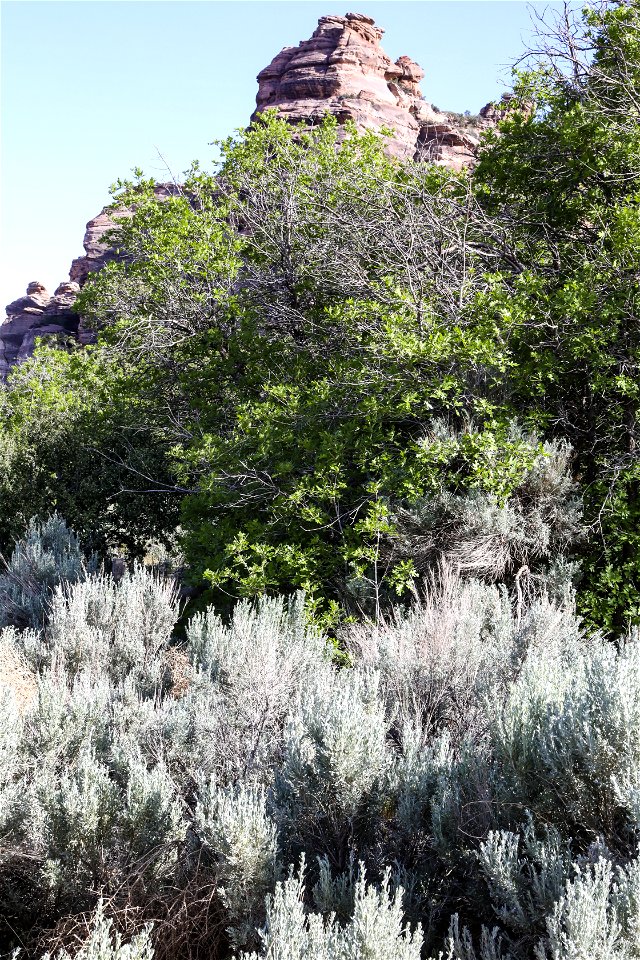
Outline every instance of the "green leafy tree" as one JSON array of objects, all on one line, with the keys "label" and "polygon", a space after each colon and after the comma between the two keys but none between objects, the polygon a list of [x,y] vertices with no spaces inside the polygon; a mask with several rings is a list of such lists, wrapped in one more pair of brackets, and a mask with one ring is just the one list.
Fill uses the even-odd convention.
[{"label": "green leafy tree", "polygon": [[[446,474],[455,489],[478,485],[504,499],[523,478],[538,445],[505,443],[505,422],[499,406],[500,383],[510,363],[502,323],[473,308],[485,283],[480,267],[489,247],[493,257],[511,257],[500,238],[491,235],[487,218],[472,196],[467,178],[430,165],[389,159],[383,138],[340,128],[332,117],[305,135],[268,113],[243,134],[221,145],[222,159],[214,179],[194,167],[179,193],[159,202],[152,182],[124,183],[118,196],[134,213],[120,221],[113,240],[127,256],[105,268],[85,295],[83,305],[117,348],[144,357],[152,374],[144,387],[183,432],[174,450],[182,487],[193,491],[182,503],[183,546],[195,578],[205,575],[220,595],[250,595],[299,587],[324,600],[329,613],[350,599],[350,581],[371,580],[376,598],[402,593],[416,573],[410,563],[381,564],[380,543],[393,534],[387,502],[390,496],[411,501],[437,490],[445,481],[438,445],[430,445],[428,427],[435,416],[473,424],[455,472]],[[491,471],[479,450],[491,446],[498,470]]]},{"label": "green leafy tree", "polygon": [[171,542],[178,518],[179,499],[175,494],[167,457],[168,442],[152,429],[157,420],[135,384],[142,371],[93,347],[68,353],[41,347],[34,358],[16,369],[0,396],[0,546],[7,554],[33,516],[44,520],[56,511],[67,516],[88,550],[104,555],[115,550],[142,557],[149,542]]},{"label": "green leafy tree", "polygon": [[548,436],[568,438],[576,453],[576,471],[581,483],[591,535],[582,555],[581,609],[593,623],[617,631],[640,617],[640,460],[638,456],[639,358],[640,197],[637,186],[640,169],[640,4],[612,2],[573,18],[566,12],[551,29],[529,68],[517,76],[515,100],[480,162],[474,177],[475,190],[485,209],[502,223],[519,262],[517,268],[497,273],[483,303],[489,315],[512,318],[510,349],[513,358],[508,385],[513,406]]},{"label": "green leafy tree", "polygon": [[[575,19],[566,18],[532,67],[520,73],[497,135],[487,135],[477,169],[467,174],[386,156],[384,137],[361,135],[331,119],[304,133],[269,113],[221,147],[221,159],[213,175],[193,166],[182,186],[162,191],[141,176],[116,186],[113,214],[126,209],[110,239],[119,256],[86,286],[80,309],[100,328],[100,348],[85,362],[69,359],[62,380],[75,365],[83,410],[109,394],[99,419],[82,413],[81,450],[100,435],[122,493],[122,470],[137,478],[135,498],[117,497],[120,537],[173,529],[180,504],[181,542],[194,582],[207,580],[219,599],[303,588],[329,618],[353,603],[371,612],[410,589],[441,552],[455,557],[472,534],[490,538],[506,561],[483,553],[483,576],[511,576],[534,555],[545,565],[571,548],[582,496],[591,536],[573,551],[582,564],[581,608],[592,622],[616,631],[638,616],[638,324],[638,3],[612,3]],[[569,450],[575,453],[536,504],[531,470],[552,450]],[[423,526],[433,543],[436,520],[449,525],[443,549],[414,549]],[[111,502],[113,477],[104,475],[95,502]],[[452,448],[436,436],[437,422],[458,439]],[[135,457],[118,442],[136,436]],[[48,386],[44,407],[60,405]],[[81,533],[83,523],[58,503]]]}]

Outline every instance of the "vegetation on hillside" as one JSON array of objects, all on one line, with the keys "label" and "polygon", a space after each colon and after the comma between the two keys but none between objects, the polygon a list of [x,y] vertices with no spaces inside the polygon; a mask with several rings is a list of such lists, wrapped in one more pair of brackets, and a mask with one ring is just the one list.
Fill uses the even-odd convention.
[{"label": "vegetation on hillside", "polygon": [[255,959],[631,960],[640,955],[639,785],[640,667],[640,459],[638,455],[640,218],[640,2],[611,2],[563,21],[519,72],[498,133],[486,133],[476,169],[462,173],[385,156],[385,138],[324,122],[302,135],[269,112],[221,147],[221,161],[211,174],[193,165],[178,193],[160,202],[144,176],[116,185],[113,201],[133,210],[110,237],[120,254],[84,287],[80,309],[99,332],[96,345],[70,352],[41,348],[14,372],[0,398],[0,547],[7,558],[0,583],[0,950],[100,960]]}]

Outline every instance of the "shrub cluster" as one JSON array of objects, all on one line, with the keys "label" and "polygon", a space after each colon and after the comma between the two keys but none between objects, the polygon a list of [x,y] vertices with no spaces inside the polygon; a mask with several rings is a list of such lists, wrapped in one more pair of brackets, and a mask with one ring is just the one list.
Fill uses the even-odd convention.
[{"label": "shrub cluster", "polygon": [[[504,496],[499,488],[508,465],[500,462],[496,448],[473,452],[477,459],[484,457],[487,476],[484,489],[478,486],[456,493],[449,488],[441,488],[411,503],[392,505],[394,535],[389,544],[391,553],[411,562],[415,570],[424,576],[440,558],[462,573],[498,581],[511,580],[523,566],[530,572],[550,567],[566,555],[585,534],[581,528],[582,506],[570,471],[571,447],[565,442],[554,441],[536,446],[534,439],[524,437],[513,427],[505,446],[528,443],[532,452],[529,462],[508,496]],[[470,431],[455,432],[436,422],[425,439],[433,454],[437,454],[452,473],[458,469],[466,448],[475,440]]]},{"label": "shrub cluster", "polygon": [[95,559],[86,562],[75,534],[69,530],[64,520],[55,514],[45,522],[38,522],[35,518],[31,520],[25,536],[16,544],[5,571],[0,577],[0,623],[4,626],[11,624],[20,627],[43,627],[48,602],[56,586],[61,583],[74,583],[84,579],[88,571],[95,569]]},{"label": "shrub cluster", "polygon": [[618,649],[597,637],[586,639],[569,604],[553,604],[539,586],[525,604],[513,603],[505,589],[443,570],[412,608],[382,622],[349,626],[342,639],[346,655],[336,665],[333,645],[305,621],[302,596],[239,603],[226,623],[211,608],[189,621],[183,641],[174,641],[179,606],[172,585],[140,566],[116,582],[98,571],[56,587],[42,628],[5,626],[0,641],[21,669],[0,679],[0,925],[3,952],[22,945],[28,955],[135,960],[209,956],[300,960],[304,957],[348,960],[441,957],[451,960],[556,960],[583,957],[627,959],[636,956],[640,918],[640,867],[636,851],[640,816],[640,646],[633,636]]}]

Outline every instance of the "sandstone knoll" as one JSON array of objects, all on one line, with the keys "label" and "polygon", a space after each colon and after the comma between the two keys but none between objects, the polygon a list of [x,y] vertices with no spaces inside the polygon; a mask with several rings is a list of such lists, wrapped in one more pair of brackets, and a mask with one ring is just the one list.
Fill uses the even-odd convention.
[{"label": "sandstone knoll", "polygon": [[[342,124],[351,120],[359,131],[389,129],[388,152],[394,156],[430,161],[456,170],[473,163],[482,131],[495,123],[507,105],[487,105],[474,117],[442,112],[423,98],[419,86],[425,75],[421,67],[406,55],[393,62],[380,46],[384,31],[369,17],[349,12],[344,16],[322,16],[311,38],[294,47],[285,47],[259,75],[256,108],[252,119],[267,109],[273,109],[293,124],[308,128],[330,112]],[[26,294],[6,307],[7,318],[0,326],[0,377],[4,377],[14,364],[31,356],[37,337],[53,337],[87,343],[90,338],[73,307],[78,292],[91,273],[101,269],[114,255],[102,238],[114,224],[106,208],[87,223],[84,239],[84,255],[72,261],[68,282],[63,282],[51,296],[39,282],[30,283]],[[159,184],[156,190],[159,197],[169,196],[177,188],[172,184]]]},{"label": "sandstone knoll", "polygon": [[369,17],[354,13],[321,17],[311,38],[294,47],[285,47],[258,76],[259,88],[254,116],[271,107],[293,123],[305,126],[318,122],[328,111],[342,123],[350,119],[360,131],[392,129],[388,149],[392,155],[429,160],[456,169],[473,162],[482,130],[495,122],[488,107],[474,118],[454,117],[438,110],[422,97],[419,85],[424,77],[423,69],[406,55],[393,62],[382,49],[381,42],[384,31]]},{"label": "sandstone knoll", "polygon": [[6,306],[6,318],[0,326],[0,378],[5,378],[15,364],[29,358],[33,352],[37,338],[51,339],[60,344],[71,341],[83,344],[91,341],[92,335],[82,328],[81,320],[74,307],[79,292],[90,273],[100,269],[113,255],[108,246],[100,241],[105,232],[115,225],[105,210],[87,223],[84,240],[85,256],[73,260],[69,274],[69,281],[63,281],[52,295],[39,280],[28,283],[26,294]]},{"label": "sandstone knoll", "polygon": [[85,255],[72,261],[68,282],[63,281],[52,295],[39,280],[28,283],[26,294],[6,306],[6,318],[0,326],[0,377],[5,378],[13,366],[32,355],[37,338],[54,339],[58,344],[74,340],[80,343],[90,342],[92,336],[82,329],[81,321],[74,307],[79,292],[90,273],[100,269],[113,255],[106,244],[100,242],[103,234],[115,224],[105,210],[87,223],[84,241]]},{"label": "sandstone knoll", "polygon": [[[115,256],[114,251],[103,240],[105,233],[116,225],[107,207],[87,223],[83,242],[84,256],[73,259],[69,273],[69,281],[63,281],[51,295],[39,281],[30,281],[25,294],[6,306],[6,318],[0,326],[0,378],[4,379],[13,366],[32,355],[37,338],[53,338],[57,343],[62,344],[75,341],[82,345],[92,342],[94,334],[84,326],[75,308],[75,302],[81,288],[92,273],[98,271]],[[178,189],[174,184],[158,184],[155,189],[156,196],[165,198]],[[126,212],[119,211],[118,217],[127,216]]]}]

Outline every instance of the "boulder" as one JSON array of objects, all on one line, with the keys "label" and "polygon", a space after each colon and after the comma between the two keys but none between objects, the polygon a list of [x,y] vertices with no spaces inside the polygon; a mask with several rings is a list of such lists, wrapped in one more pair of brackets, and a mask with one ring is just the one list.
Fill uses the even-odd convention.
[{"label": "boulder", "polygon": [[0,377],[5,378],[13,366],[32,355],[36,339],[43,337],[48,338],[54,337],[58,340],[77,339],[79,318],[74,309],[75,301],[80,290],[79,284],[74,282],[66,282],[59,285],[53,295],[49,294],[45,287],[35,280],[28,285],[26,295],[14,301],[6,307],[7,318],[0,326]]}]

